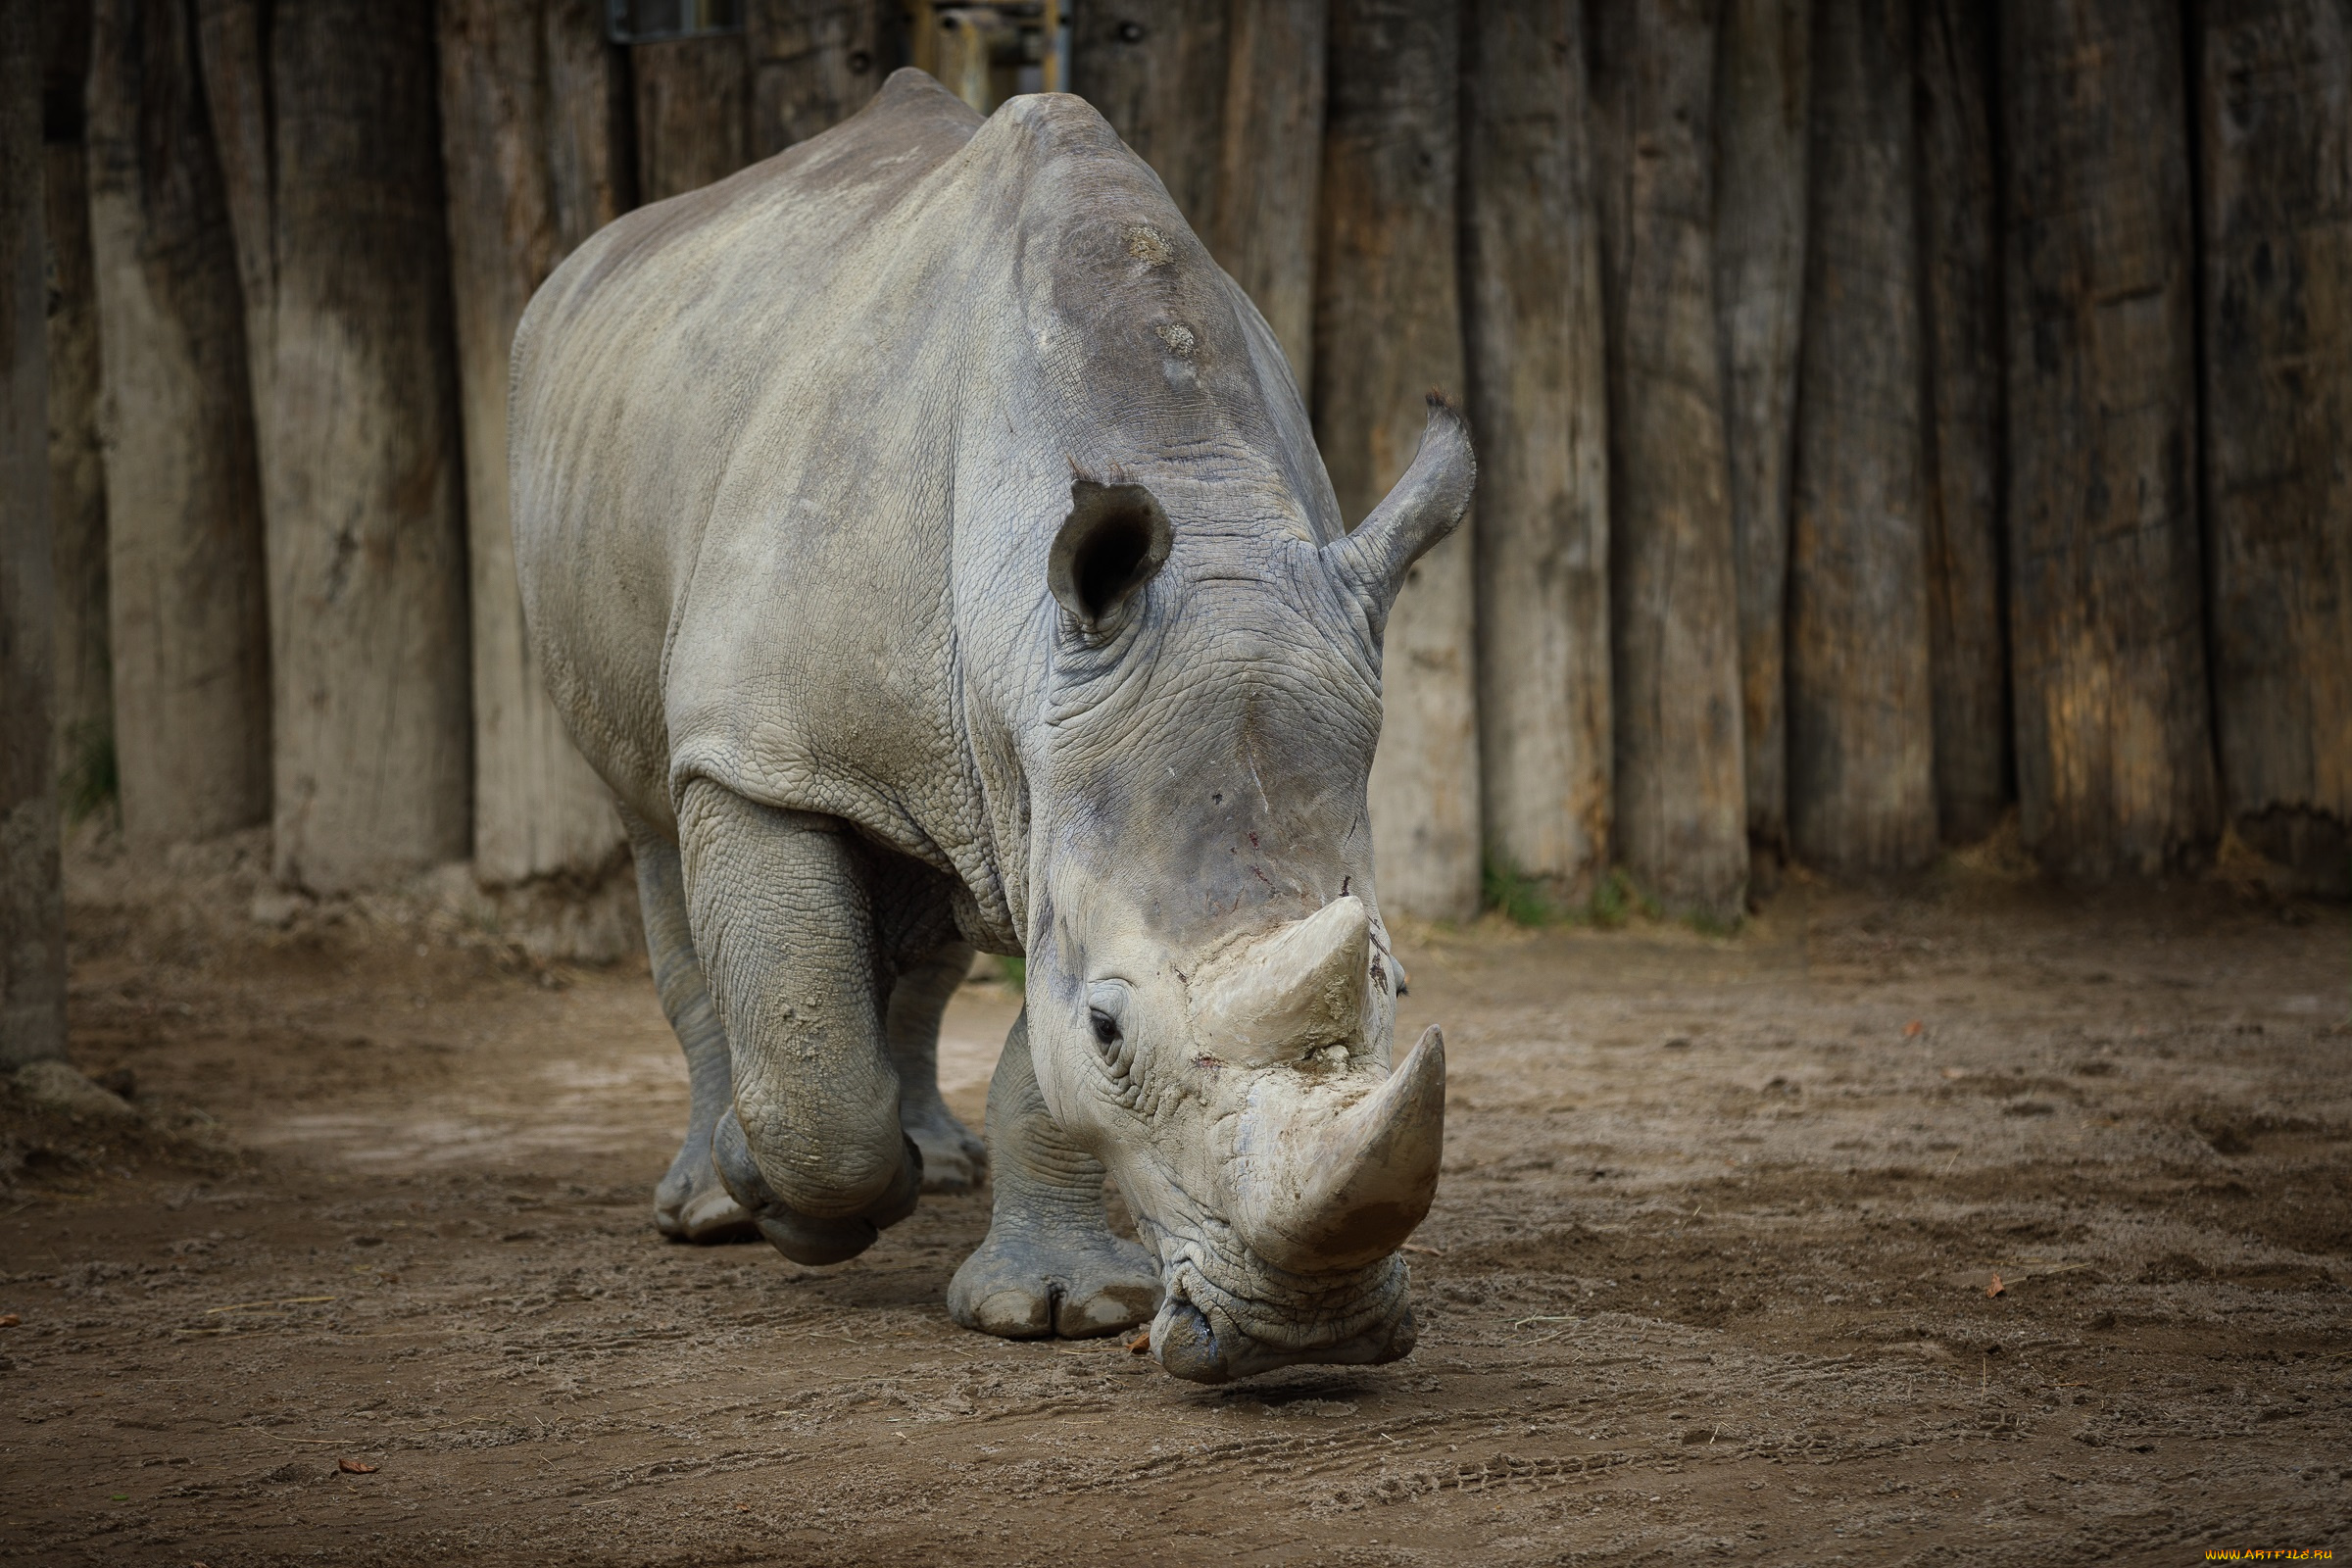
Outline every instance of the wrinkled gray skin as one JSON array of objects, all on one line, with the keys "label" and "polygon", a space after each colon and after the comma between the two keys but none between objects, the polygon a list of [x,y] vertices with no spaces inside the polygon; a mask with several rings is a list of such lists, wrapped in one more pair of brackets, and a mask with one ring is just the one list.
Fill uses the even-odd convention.
[{"label": "wrinkled gray skin", "polygon": [[[1398,492],[1347,534],[1282,353],[1258,314],[1191,234],[1155,177],[1078,98],[1018,97],[985,122],[920,74],[904,71],[853,121],[717,185],[624,217],[569,258],[533,300],[514,346],[512,497],[532,645],[575,739],[618,796],[634,841],[657,981],[694,1077],[693,1123],[656,1202],[664,1232],[709,1241],[753,1227],[801,1262],[847,1259],[912,1208],[918,1190],[995,1179],[993,1229],[950,1289],[957,1321],[1002,1336],[1108,1334],[1151,1318],[1152,1350],[1172,1373],[1210,1383],[1296,1361],[1387,1361],[1413,1339],[1399,1246],[1429,1204],[1442,1136],[1443,1045],[1434,1031],[1392,1072],[1394,964],[1374,895],[1365,783],[1379,728],[1380,629],[1405,570],[1465,509],[1474,466],[1460,421],[1442,404]],[[986,1152],[940,1102],[931,1066],[939,1016],[974,949],[1027,956],[1027,1000],[990,1090]],[[1108,1231],[1102,1199],[1106,1165],[1137,1214],[1143,1248]]]}]

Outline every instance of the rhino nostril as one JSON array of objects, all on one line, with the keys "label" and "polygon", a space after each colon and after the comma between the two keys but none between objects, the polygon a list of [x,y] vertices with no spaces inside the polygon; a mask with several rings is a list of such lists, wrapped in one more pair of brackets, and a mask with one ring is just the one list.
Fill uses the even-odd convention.
[{"label": "rhino nostril", "polygon": [[1188,1301],[1172,1298],[1165,1301],[1151,1330],[1150,1349],[1167,1372],[1190,1381],[1212,1384],[1230,1381],[1233,1374],[1217,1345],[1213,1329],[1199,1308]]}]

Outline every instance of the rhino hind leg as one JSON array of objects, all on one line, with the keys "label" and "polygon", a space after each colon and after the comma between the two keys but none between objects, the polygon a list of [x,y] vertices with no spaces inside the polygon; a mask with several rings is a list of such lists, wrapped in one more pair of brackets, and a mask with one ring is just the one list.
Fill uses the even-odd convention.
[{"label": "rhino hind leg", "polygon": [[655,1218],[660,1233],[678,1241],[712,1244],[754,1240],[758,1235],[750,1215],[721,1183],[710,1154],[713,1131],[730,1102],[732,1084],[726,1043],[690,938],[679,852],[625,807],[621,813],[631,841],[651,965],[663,1009],[682,1048],[689,1070],[691,1104],[688,1129],[676,1155],[655,1192]]},{"label": "rhino hind leg", "polygon": [[922,1192],[953,1193],[974,1190],[987,1179],[987,1147],[944,1104],[937,1083],[937,1048],[941,1021],[947,1005],[970,967],[973,950],[958,940],[937,949],[908,967],[896,981],[887,1010],[886,1031],[890,1054],[898,1076],[901,1127],[922,1152]]},{"label": "rhino hind leg", "polygon": [[1111,1334],[1151,1320],[1162,1297],[1156,1271],[1146,1250],[1109,1230],[1103,1202],[1104,1167],[1062,1136],[1046,1109],[1031,1064],[1024,1012],[1008,1036],[990,1088],[986,1128],[993,1161],[994,1199],[991,1229],[984,1243],[956,1271],[947,1296],[951,1316],[963,1327],[1006,1338],[1086,1338]]}]

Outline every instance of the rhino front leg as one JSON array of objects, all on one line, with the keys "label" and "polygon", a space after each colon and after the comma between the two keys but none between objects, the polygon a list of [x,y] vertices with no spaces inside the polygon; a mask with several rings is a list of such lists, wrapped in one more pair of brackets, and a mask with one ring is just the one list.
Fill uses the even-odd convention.
[{"label": "rhino front leg", "polygon": [[900,1127],[898,1083],[885,1047],[881,1010],[884,985],[862,855],[848,829],[834,818],[760,806],[707,781],[696,780],[679,801],[680,846],[692,937],[729,1048],[733,1103],[713,1131],[712,1155],[719,1176],[764,1237],[795,1261],[819,1265],[855,1256],[915,1206],[922,1156]]},{"label": "rhino front leg", "polygon": [[897,979],[887,1012],[887,1038],[899,1084],[901,1126],[922,1153],[922,1190],[926,1192],[963,1192],[979,1186],[988,1172],[987,1149],[943,1102],[937,1083],[937,1050],[941,1021],[948,1004],[969,970],[973,950],[962,942],[952,942],[909,967]]},{"label": "rhino front leg", "polygon": [[725,1038],[710,997],[690,934],[679,851],[624,806],[620,812],[631,842],[650,960],[661,1003],[686,1056],[691,1094],[689,1127],[673,1162],[656,1190],[656,1223],[662,1235],[697,1243],[744,1241],[756,1234],[750,1216],[721,1184],[710,1156],[712,1133],[732,1095]]},{"label": "rhino front leg", "polygon": [[958,1269],[949,1288],[950,1314],[963,1327],[1007,1338],[1085,1338],[1110,1334],[1152,1319],[1162,1296],[1156,1272],[1145,1249],[1109,1231],[1104,1206],[1105,1167],[1066,1139],[1048,1112],[1032,1069],[1024,1011],[1011,1030],[992,1081],[985,1119],[995,1186],[991,1230],[983,1244]]}]

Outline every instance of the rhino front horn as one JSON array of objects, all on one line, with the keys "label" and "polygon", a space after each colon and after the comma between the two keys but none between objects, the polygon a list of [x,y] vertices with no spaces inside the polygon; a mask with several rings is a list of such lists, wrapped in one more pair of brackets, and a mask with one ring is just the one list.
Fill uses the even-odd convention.
[{"label": "rhino front horn", "polygon": [[1254,1251],[1278,1267],[1306,1274],[1358,1268],[1396,1250],[1424,1218],[1436,1192],[1443,1149],[1446,1067],[1443,1033],[1431,1025],[1410,1054],[1375,1091],[1335,1117],[1317,1123],[1267,1128],[1274,1146],[1255,1161],[1246,1190],[1237,1196],[1236,1224]]}]

